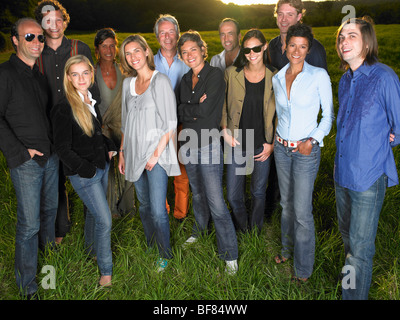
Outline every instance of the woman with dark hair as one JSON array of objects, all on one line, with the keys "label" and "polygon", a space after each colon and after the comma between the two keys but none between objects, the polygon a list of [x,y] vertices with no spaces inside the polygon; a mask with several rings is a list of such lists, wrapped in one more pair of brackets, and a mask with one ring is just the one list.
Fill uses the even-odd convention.
[{"label": "woman with dark hair", "polygon": [[[228,146],[228,162],[226,166],[227,170],[227,197],[232,210],[236,229],[241,231],[252,230],[261,231],[263,225],[266,190],[270,166],[270,156],[273,151],[275,108],[275,99],[272,86],[272,79],[276,69],[266,64],[266,53],[267,43],[263,33],[255,28],[247,32],[243,39],[239,55],[233,66],[229,67],[225,72],[226,92],[221,124],[224,139]],[[250,189],[252,200],[250,215],[248,216],[245,204],[245,189],[246,175],[249,174],[246,169],[250,169],[251,177],[251,185]]]},{"label": "woman with dark hair", "polygon": [[192,193],[193,210],[195,218],[192,235],[185,243],[189,244],[197,241],[198,237],[206,231],[211,217],[214,223],[220,258],[226,261],[226,271],[230,274],[235,274],[238,268],[237,263],[238,254],[237,239],[233,223],[224,199],[222,185],[223,159],[219,132],[225,88],[222,71],[216,67],[212,67],[206,62],[207,52],[207,46],[197,31],[188,31],[181,36],[178,42],[178,51],[181,58],[190,69],[182,78],[178,100],[178,113],[179,119],[182,124],[182,130],[179,136],[181,142],[180,159],[185,166],[187,172]]},{"label": "woman with dark hair", "polygon": [[85,243],[88,248],[89,253],[96,256],[101,275],[99,284],[103,286],[111,286],[112,266],[111,237],[111,215],[106,198],[106,190],[108,182],[109,161],[116,152],[116,148],[112,141],[103,135],[101,131],[102,119],[96,101],[97,97],[93,97],[90,90],[94,82],[94,69],[88,58],[82,55],[77,55],[68,59],[64,71],[64,86],[65,98],[51,110],[51,115],[54,132],[54,142],[57,153],[64,166],[64,173],[68,176],[72,186],[87,208],[85,227]]},{"label": "woman with dark hair", "polygon": [[[99,109],[103,120],[103,134],[112,139],[115,145],[119,146],[121,142],[121,96],[123,79],[126,77],[121,71],[120,65],[116,62],[116,57],[118,53],[118,40],[115,31],[111,28],[105,28],[98,31],[94,40],[95,54],[97,61],[95,68],[95,74],[96,82],[100,91],[101,101],[99,105]],[[109,178],[109,183],[107,191],[107,198],[112,215],[116,217],[127,214],[131,214],[135,212],[134,193],[134,187],[132,183],[124,179],[117,168],[116,159],[110,163]]]},{"label": "woman with dark hair", "polygon": [[[329,76],[325,69],[309,65],[305,60],[311,46],[313,37],[311,28],[303,24],[297,24],[289,28],[286,40],[286,54],[290,62],[273,77],[273,84],[276,100],[276,109],[278,120],[274,150],[282,208],[281,224],[282,254],[275,257],[276,264],[284,262],[293,255],[294,259],[294,281],[304,282],[312,275],[315,253],[315,234],[312,210],[312,199],[314,184],[319,167],[323,139],[330,131],[334,117],[331,84]],[[322,116],[318,124],[320,108],[322,112]]]},{"label": "woman with dark hair", "polygon": [[120,149],[119,166],[120,173],[125,175],[126,180],[133,182],[139,202],[139,212],[148,246],[157,245],[160,256],[156,263],[157,271],[161,272],[167,267],[168,259],[172,258],[169,223],[165,200],[167,195],[168,177],[179,175],[180,171],[174,142],[176,135],[177,124],[176,107],[176,98],[169,79],[166,75],[155,70],[153,54],[145,39],[139,35],[131,35],[126,38],[122,44],[120,51],[120,60],[124,71],[131,76],[124,80],[122,92],[122,136]]}]

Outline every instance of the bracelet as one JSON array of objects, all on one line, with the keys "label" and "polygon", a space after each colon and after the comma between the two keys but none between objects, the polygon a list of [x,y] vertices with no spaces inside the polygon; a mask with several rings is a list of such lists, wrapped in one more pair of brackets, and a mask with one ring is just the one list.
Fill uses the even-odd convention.
[{"label": "bracelet", "polygon": [[120,149],[119,152],[123,152],[124,150],[125,149]]}]

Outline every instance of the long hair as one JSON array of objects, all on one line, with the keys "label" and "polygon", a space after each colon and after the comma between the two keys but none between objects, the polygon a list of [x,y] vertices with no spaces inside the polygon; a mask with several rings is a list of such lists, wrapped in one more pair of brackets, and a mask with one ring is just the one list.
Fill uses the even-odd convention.
[{"label": "long hair", "polygon": [[148,50],[148,55],[146,59],[147,64],[150,69],[154,71],[155,70],[154,57],[152,50],[149,46],[145,38],[138,34],[134,34],[136,35],[131,35],[126,38],[123,42],[119,51],[119,55],[121,67],[123,71],[126,75],[136,77],[137,75],[137,71],[129,65],[127,61],[126,62],[125,49],[126,45],[132,42],[137,42],[145,52],[147,48]]},{"label": "long hair", "polygon": [[67,60],[64,70],[64,77],[63,81],[64,91],[66,97],[71,107],[74,119],[78,124],[82,130],[85,134],[91,137],[93,135],[94,129],[92,115],[89,109],[86,105],[82,100],[77,91],[73,85],[71,81],[69,81],[67,75],[69,74],[71,66],[78,64],[83,62],[87,64],[92,73],[91,86],[94,82],[94,69],[92,65],[87,57],[82,55],[75,55]]},{"label": "long hair", "polygon": [[344,60],[341,54],[339,49],[340,41],[339,37],[344,26],[350,23],[355,23],[358,27],[361,33],[362,37],[362,43],[363,47],[362,51],[362,55],[364,58],[364,62],[368,65],[372,65],[378,61],[378,44],[374,27],[374,22],[369,16],[365,16],[361,18],[355,18],[349,19],[342,23],[342,24],[337,31],[336,38],[336,50],[340,59],[340,68],[346,71],[349,67],[349,64]]},{"label": "long hair", "polygon": [[[242,40],[240,47],[240,51],[238,56],[233,65],[238,68],[242,68],[250,62],[247,60],[243,51],[245,42],[251,38],[255,38],[259,40],[264,46],[267,42],[264,35],[263,34],[260,30],[254,28],[247,31]],[[263,61],[264,65],[267,65],[267,50],[265,50],[263,54]]]}]

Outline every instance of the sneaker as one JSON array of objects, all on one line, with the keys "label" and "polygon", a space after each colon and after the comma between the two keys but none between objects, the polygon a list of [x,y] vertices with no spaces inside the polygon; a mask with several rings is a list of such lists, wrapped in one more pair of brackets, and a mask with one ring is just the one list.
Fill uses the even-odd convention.
[{"label": "sneaker", "polygon": [[230,261],[226,261],[226,265],[225,272],[229,274],[230,275],[235,275],[238,270],[238,267],[237,260],[234,260]]},{"label": "sneaker", "polygon": [[167,266],[168,262],[166,259],[159,258],[156,263],[157,271],[159,273],[164,271]]},{"label": "sneaker", "polygon": [[185,247],[190,245],[196,242],[197,242],[198,238],[192,236],[190,237],[189,237],[183,245],[183,247]]}]

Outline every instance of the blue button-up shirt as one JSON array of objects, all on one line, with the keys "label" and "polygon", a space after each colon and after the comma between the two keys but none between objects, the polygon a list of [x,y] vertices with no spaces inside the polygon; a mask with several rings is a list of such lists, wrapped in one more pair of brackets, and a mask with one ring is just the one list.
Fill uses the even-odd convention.
[{"label": "blue button-up shirt", "polygon": [[[321,147],[323,146],[323,138],[330,132],[334,116],[332,95],[331,82],[328,74],[325,69],[313,66],[304,61],[303,69],[297,76],[292,84],[290,92],[290,99],[288,99],[285,74],[289,64],[282,68],[272,79],[276,103],[276,111],[278,119],[277,134],[282,138],[286,140],[298,141],[308,137],[312,137],[318,141]],[[319,123],[317,122],[320,109],[322,109],[322,117]]]},{"label": "blue button-up shirt", "polygon": [[188,72],[190,68],[181,60],[178,57],[177,53],[174,58],[174,62],[172,64],[170,68],[165,57],[161,53],[161,49],[159,49],[157,53],[154,57],[154,61],[156,69],[160,72],[168,76],[171,82],[171,84],[176,94],[176,91],[184,74]]},{"label": "blue button-up shirt", "polygon": [[[392,148],[400,143],[400,87],[399,78],[392,69],[382,63],[376,63],[370,66],[363,63],[354,73],[349,69],[342,77],[339,83],[339,110],[337,118],[337,129],[336,144],[337,150],[335,158],[335,181],[341,186],[359,192],[368,190],[382,174],[388,175],[388,187],[398,184],[398,176]],[[395,140],[390,144],[389,137],[390,133],[395,134]]]}]

